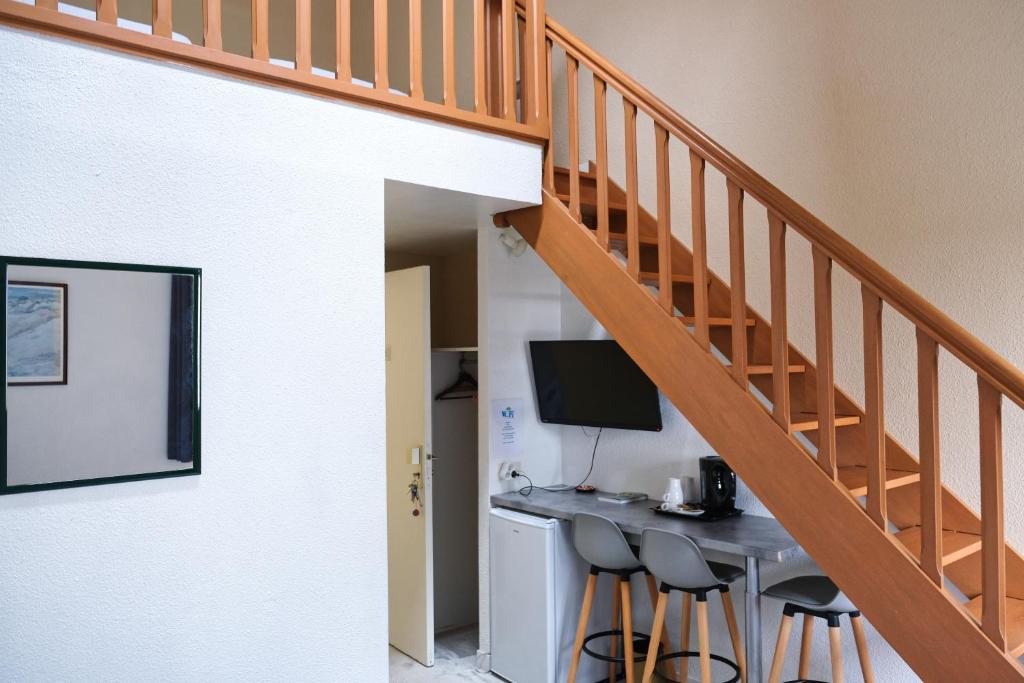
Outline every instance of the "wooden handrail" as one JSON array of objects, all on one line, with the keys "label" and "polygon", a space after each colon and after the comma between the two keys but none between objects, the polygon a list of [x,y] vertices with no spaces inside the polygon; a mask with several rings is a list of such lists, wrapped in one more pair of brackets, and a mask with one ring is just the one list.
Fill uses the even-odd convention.
[{"label": "wooden handrail", "polygon": [[840,235],[682,116],[671,107],[583,42],[554,19],[547,17],[547,32],[549,37],[609,85],[684,143],[693,151],[811,242],[819,251],[839,265],[987,381],[1016,404],[1024,408],[1024,374],[1013,365]]}]

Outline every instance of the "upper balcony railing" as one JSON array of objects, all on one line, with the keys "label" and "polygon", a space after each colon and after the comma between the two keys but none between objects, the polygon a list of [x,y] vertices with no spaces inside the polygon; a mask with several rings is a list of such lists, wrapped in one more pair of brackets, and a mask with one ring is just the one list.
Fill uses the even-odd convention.
[{"label": "upper balcony railing", "polygon": [[[372,0],[372,82],[353,77],[352,0],[334,0],[334,69],[314,67],[312,0],[294,0],[294,55],[270,55],[271,12],[269,0],[251,0],[251,43],[248,55],[224,50],[222,0],[202,0],[202,45],[196,44],[174,30],[171,0],[152,0],[151,23],[142,25],[119,16],[118,0],[96,0],[95,13],[57,0],[36,0],[35,5],[17,0],[0,0],[0,23],[30,28],[148,56],[180,62],[242,77],[541,143],[548,138],[546,71],[544,67],[545,0],[520,0],[518,13],[515,0],[442,0],[440,54],[424,54],[424,17],[421,0]],[[394,88],[389,77],[389,58],[406,52],[389,43],[389,34],[408,35],[408,88]],[[442,75],[440,102],[428,99],[424,91],[424,61],[440,60]],[[456,78],[466,81],[472,74],[472,107],[460,107],[456,100]],[[408,18],[407,30],[389,30],[389,7]],[[468,14],[472,10],[472,31],[457,32],[456,11]],[[456,44],[472,46],[472,60],[457,58]]]}]

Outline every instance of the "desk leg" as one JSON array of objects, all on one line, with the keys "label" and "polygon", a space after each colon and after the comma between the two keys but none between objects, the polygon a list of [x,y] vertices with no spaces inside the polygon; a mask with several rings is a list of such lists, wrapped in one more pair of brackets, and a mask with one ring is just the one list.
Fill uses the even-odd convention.
[{"label": "desk leg", "polygon": [[748,683],[762,683],[762,661],[761,610],[759,563],[757,558],[748,556],[745,560],[746,576],[745,603],[745,645]]}]

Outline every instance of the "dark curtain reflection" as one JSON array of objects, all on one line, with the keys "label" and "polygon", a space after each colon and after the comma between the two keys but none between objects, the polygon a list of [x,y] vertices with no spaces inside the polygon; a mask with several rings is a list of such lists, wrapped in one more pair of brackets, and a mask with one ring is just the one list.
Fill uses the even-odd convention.
[{"label": "dark curtain reflection", "polygon": [[169,374],[168,459],[191,463],[194,453],[194,408],[195,382],[193,356],[194,352],[194,277],[186,275],[172,275],[171,291],[170,351]]}]

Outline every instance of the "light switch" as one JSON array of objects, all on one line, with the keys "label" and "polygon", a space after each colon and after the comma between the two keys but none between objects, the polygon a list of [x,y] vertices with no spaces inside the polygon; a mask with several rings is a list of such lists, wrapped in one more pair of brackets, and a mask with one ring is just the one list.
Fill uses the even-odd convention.
[{"label": "light switch", "polygon": [[420,465],[420,457],[421,451],[420,447],[415,447],[411,449],[410,460],[410,465]]}]

